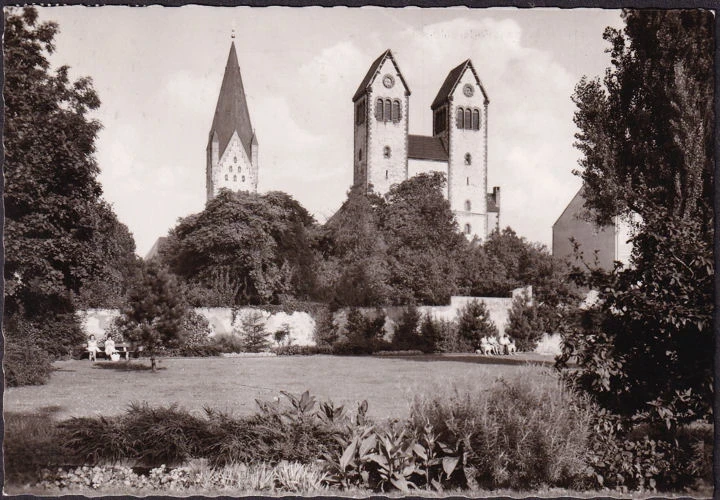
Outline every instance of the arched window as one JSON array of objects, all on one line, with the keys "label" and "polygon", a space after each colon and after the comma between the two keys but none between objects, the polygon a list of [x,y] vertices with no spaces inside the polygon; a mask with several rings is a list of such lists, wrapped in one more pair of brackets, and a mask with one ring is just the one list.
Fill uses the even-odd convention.
[{"label": "arched window", "polygon": [[458,107],[457,112],[457,128],[460,129],[464,128],[464,110],[462,107]]},{"label": "arched window", "polygon": [[236,163],[237,163],[237,158],[235,155],[233,158],[233,162]]},{"label": "arched window", "polygon": [[470,186],[468,185],[470,185],[469,178],[470,177],[466,177],[466,185]]},{"label": "arched window", "polygon": [[391,156],[391,150],[390,146],[385,146],[383,152],[385,158],[390,158]]},{"label": "arched window", "polygon": [[386,122],[391,120],[391,116],[392,110],[391,112],[392,102],[389,98],[385,100],[384,111],[384,117],[383,117]]},{"label": "arched window", "polygon": [[398,100],[394,100],[393,103],[392,116],[392,120],[395,124],[401,120],[401,108],[400,101]]},{"label": "arched window", "polygon": [[465,203],[465,211],[471,211],[471,202],[470,200],[466,200]]},{"label": "arched window", "polygon": [[479,130],[480,118],[479,110],[475,109],[474,111],[473,109],[472,122],[472,126],[473,130]]},{"label": "arched window", "polygon": [[225,181],[228,181],[228,176],[226,173],[225,177]]},{"label": "arched window", "polygon": [[376,102],[376,108],[375,112],[376,118],[379,121],[383,121],[383,99],[379,98]]},{"label": "arched window", "polygon": [[233,167],[231,164],[229,167],[229,171],[231,172],[233,171]]},{"label": "arched window", "polygon": [[465,162],[465,165],[471,165],[472,161],[472,158],[470,153],[466,153],[464,158]]},{"label": "arched window", "polygon": [[467,108],[465,111],[465,128],[467,129],[471,129],[471,109]]},{"label": "arched window", "polygon": [[388,170],[386,170],[385,173],[385,178],[388,179]]},{"label": "arched window", "polygon": [[471,233],[471,225],[469,224],[465,224],[465,233],[466,235],[470,235]]},{"label": "arched window", "polygon": [[358,151],[358,160],[361,161],[362,161],[363,157],[363,152],[361,147]]},{"label": "arched window", "polygon": [[245,177],[243,174],[242,179],[241,177],[242,182],[245,182]]},{"label": "arched window", "polygon": [[234,175],[233,177],[233,181],[236,182],[237,180],[237,175]]}]

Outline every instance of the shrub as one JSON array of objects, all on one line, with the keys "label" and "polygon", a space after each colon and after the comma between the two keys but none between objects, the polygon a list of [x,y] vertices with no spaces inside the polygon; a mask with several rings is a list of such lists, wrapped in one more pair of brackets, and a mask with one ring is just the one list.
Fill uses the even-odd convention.
[{"label": "shrub", "polygon": [[696,482],[703,480],[712,482],[712,446],[713,440],[712,427],[708,425],[692,425],[680,427],[673,437],[668,436],[667,429],[654,429],[647,425],[631,425],[630,429],[625,429],[621,419],[602,409],[593,420],[589,457],[589,461],[594,471],[595,486],[630,490],[645,489],[666,491],[679,490],[694,486]]},{"label": "shrub", "polygon": [[437,450],[454,450],[458,456],[464,456],[465,480],[470,484],[475,483],[489,488],[509,487],[526,489],[543,485],[565,487],[576,486],[587,480],[589,469],[585,461],[591,411],[584,400],[572,392],[566,390],[559,381],[548,373],[541,380],[521,374],[508,381],[499,378],[490,388],[481,391],[471,386],[440,390],[432,396],[419,396],[412,402],[410,424],[418,435],[431,432],[434,441],[443,443]]},{"label": "shrub", "polygon": [[5,382],[8,387],[12,387],[28,385],[41,385],[47,382],[53,369],[50,358],[47,352],[36,345],[32,339],[25,339],[14,337],[6,337],[3,365],[5,373]]},{"label": "shrub", "polygon": [[526,294],[518,295],[513,301],[511,310],[510,310],[506,332],[516,343],[518,350],[523,351],[533,351],[537,346],[538,342],[546,330],[545,323],[539,310],[540,306],[532,302]]},{"label": "shrub", "polygon": [[419,347],[422,342],[418,330],[421,318],[416,307],[412,306],[404,309],[401,317],[396,327],[392,340],[392,347],[399,350],[415,349]]},{"label": "shrub", "polygon": [[476,300],[472,300],[458,311],[458,327],[457,325],[458,336],[462,343],[470,347],[470,351],[480,348],[480,341],[483,337],[490,336],[498,336],[498,330],[490,318],[488,309],[484,302]]},{"label": "shrub", "polygon": [[51,414],[55,407],[33,414],[5,411],[4,416],[4,439],[3,443],[5,483],[26,484],[35,480],[40,475],[40,471],[44,468],[69,463],[61,458],[62,452],[60,445],[61,441]]},{"label": "shrub", "polygon": [[279,356],[306,355],[329,354],[333,354],[333,347],[327,345],[319,346],[310,346],[289,345],[285,346],[280,346],[273,348],[273,352]]},{"label": "shrub", "polygon": [[262,312],[257,310],[253,310],[242,319],[241,334],[243,352],[260,352],[266,350],[270,345],[264,323],[264,317]]},{"label": "shrub", "polygon": [[232,333],[225,333],[221,334],[216,334],[212,339],[212,345],[216,347],[221,353],[237,353],[244,352],[244,343],[242,339],[239,335]]},{"label": "shrub", "polygon": [[316,327],[314,335],[317,345],[331,345],[335,343],[339,334],[337,325],[334,322],[334,315],[332,310],[328,307],[324,307],[317,316],[316,323]]}]

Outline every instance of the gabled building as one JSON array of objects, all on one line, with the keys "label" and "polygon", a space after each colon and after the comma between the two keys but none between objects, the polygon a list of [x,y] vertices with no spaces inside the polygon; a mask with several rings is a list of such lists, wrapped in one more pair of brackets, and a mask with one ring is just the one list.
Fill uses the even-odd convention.
[{"label": "gabled building", "polygon": [[[553,225],[553,233],[552,252],[553,256],[563,259],[568,259],[572,264],[582,266],[584,262],[592,266],[596,264],[601,268],[607,270],[613,270],[615,260],[623,260],[620,255],[618,229],[615,223],[600,227],[591,220],[588,210],[585,206],[584,189],[582,186]],[[582,255],[582,261],[575,252],[575,244]]]},{"label": "gabled building", "polygon": [[408,125],[410,89],[391,51],[387,50],[372,63],[353,97],[354,109],[354,183],[380,194],[388,192],[391,186],[422,172],[441,171],[447,175],[446,195],[460,228],[469,239],[476,238],[485,239],[488,233],[499,226],[500,202],[500,188],[496,187],[488,194],[487,187],[488,96],[470,60],[466,60],[449,72],[430,107],[433,114],[433,135],[409,134]]},{"label": "gabled building", "polygon": [[206,181],[207,201],[211,200],[222,188],[238,191],[256,192],[258,183],[258,140],[252,125],[234,42],[232,42],[211,128],[209,134],[207,148]]}]

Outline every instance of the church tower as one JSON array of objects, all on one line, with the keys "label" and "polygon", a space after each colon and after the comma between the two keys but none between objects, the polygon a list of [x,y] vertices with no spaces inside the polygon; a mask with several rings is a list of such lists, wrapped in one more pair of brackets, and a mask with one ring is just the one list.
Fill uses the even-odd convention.
[{"label": "church tower", "polygon": [[234,43],[232,41],[207,145],[206,183],[207,201],[213,199],[222,188],[237,191],[257,192],[258,178],[258,141],[252,126]]},{"label": "church tower", "polygon": [[487,124],[489,99],[471,61],[468,59],[450,71],[431,106],[433,114],[433,137],[440,140],[448,151],[448,200],[461,230],[469,238],[476,237],[484,239],[497,223],[494,211],[498,211],[499,201],[499,188],[495,188],[492,194],[487,194]]},{"label": "church tower", "polygon": [[393,184],[399,183],[407,179],[408,171],[408,116],[410,91],[390,50],[386,50],[371,66],[352,99],[354,104],[354,170],[353,183],[382,194],[386,193]]}]

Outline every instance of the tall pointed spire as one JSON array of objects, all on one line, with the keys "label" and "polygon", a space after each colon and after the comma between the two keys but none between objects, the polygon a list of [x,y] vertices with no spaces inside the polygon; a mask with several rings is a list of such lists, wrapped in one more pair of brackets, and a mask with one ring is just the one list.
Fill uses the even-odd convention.
[{"label": "tall pointed spire", "polygon": [[208,149],[216,135],[219,144],[220,155],[225,150],[234,133],[237,132],[240,140],[248,156],[251,157],[251,147],[253,132],[234,42],[232,41],[213,121],[210,131]]}]

